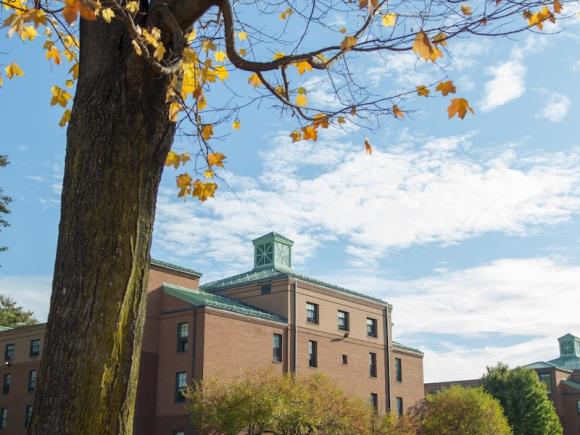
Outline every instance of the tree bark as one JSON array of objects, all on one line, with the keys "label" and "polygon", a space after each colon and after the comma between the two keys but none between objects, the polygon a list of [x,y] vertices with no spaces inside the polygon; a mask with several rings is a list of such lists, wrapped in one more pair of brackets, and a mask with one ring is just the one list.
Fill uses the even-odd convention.
[{"label": "tree bark", "polygon": [[33,419],[28,434],[57,435],[131,434],[138,375],[151,241],[157,192],[166,156],[174,137],[175,125],[169,121],[165,99],[170,77],[158,75],[132,51],[130,39],[121,23],[89,22],[82,20],[80,31],[80,69],[72,116],[67,134],[67,148],[61,207],[61,215],[51,303]]}]

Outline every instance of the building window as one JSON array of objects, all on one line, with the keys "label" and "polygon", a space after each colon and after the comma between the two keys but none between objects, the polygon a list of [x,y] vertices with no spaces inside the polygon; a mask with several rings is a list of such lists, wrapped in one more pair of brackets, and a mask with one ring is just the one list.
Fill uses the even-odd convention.
[{"label": "building window", "polygon": [[367,336],[372,337],[377,337],[377,320],[372,318],[367,318]]},{"label": "building window", "polygon": [[349,314],[348,312],[339,310],[338,313],[338,329],[341,330],[348,331],[349,329]]},{"label": "building window", "polygon": [[580,415],[580,400],[577,400],[576,402],[576,406],[577,414]]},{"label": "building window", "polygon": [[31,422],[32,418],[33,407],[32,405],[28,405],[26,406],[25,415],[25,427],[28,427]]},{"label": "building window", "polygon": [[34,339],[30,341],[30,354],[29,352],[30,357],[36,357],[40,355],[40,339]]},{"label": "building window", "polygon": [[28,391],[35,391],[37,382],[37,371],[35,370],[31,370],[29,371],[28,384]]},{"label": "building window", "polygon": [[261,266],[267,265],[273,263],[273,245],[270,241],[269,243],[265,243],[256,247],[256,260],[255,258],[256,265]]},{"label": "building window", "polygon": [[378,394],[376,393],[371,393],[370,396],[370,401],[371,409],[375,412],[379,411],[378,410]]},{"label": "building window", "polygon": [[343,354],[342,357],[342,363],[343,365],[347,365],[348,363],[348,356],[345,354]]},{"label": "building window", "polygon": [[401,382],[402,382],[402,360],[399,358],[395,358],[395,365],[396,381]]},{"label": "building window", "polygon": [[403,397],[396,397],[396,406],[397,414],[398,416],[402,416],[404,413]]},{"label": "building window", "polygon": [[7,427],[8,409],[6,408],[1,408],[0,411],[0,429],[4,429]]},{"label": "building window", "polygon": [[282,362],[282,335],[280,334],[273,334],[273,361],[276,362]]},{"label": "building window", "polygon": [[189,326],[188,322],[177,323],[177,352],[181,353],[182,352],[187,352],[188,339],[189,331]]},{"label": "building window", "polygon": [[3,386],[3,393],[4,395],[9,394],[10,390],[11,380],[11,374],[7,373],[5,375],[4,373]]},{"label": "building window", "polygon": [[187,385],[187,376],[186,372],[178,372],[176,373],[175,396],[175,401],[178,402],[183,402],[185,399],[184,395]]},{"label": "building window", "polygon": [[552,380],[551,373],[540,373],[539,376],[540,381],[544,384],[549,395],[550,394],[552,393]]},{"label": "building window", "polygon": [[369,352],[369,376],[375,378],[377,377],[377,364],[376,353],[371,352],[370,354]]},{"label": "building window", "polygon": [[5,347],[5,361],[11,361],[14,359],[15,349],[15,344],[11,343],[12,344],[7,344]]},{"label": "building window", "polygon": [[317,367],[317,343],[318,342],[309,340],[308,343],[308,361],[309,367],[313,368]]},{"label": "building window", "polygon": [[173,435],[184,435],[185,433],[185,432],[181,430],[176,430],[178,431],[173,431]]},{"label": "building window", "polygon": [[271,294],[271,284],[269,283],[267,284],[265,284],[261,285],[261,295]]},{"label": "building window", "polygon": [[319,318],[319,307],[318,305],[313,303],[307,302],[306,306],[307,322],[311,323],[318,324]]}]

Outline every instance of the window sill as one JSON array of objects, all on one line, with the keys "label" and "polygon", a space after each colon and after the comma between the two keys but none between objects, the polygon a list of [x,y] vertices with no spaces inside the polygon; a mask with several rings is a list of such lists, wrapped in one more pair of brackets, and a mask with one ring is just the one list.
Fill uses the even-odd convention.
[{"label": "window sill", "polygon": [[272,363],[275,364],[283,364],[283,361],[280,361],[272,360]]}]

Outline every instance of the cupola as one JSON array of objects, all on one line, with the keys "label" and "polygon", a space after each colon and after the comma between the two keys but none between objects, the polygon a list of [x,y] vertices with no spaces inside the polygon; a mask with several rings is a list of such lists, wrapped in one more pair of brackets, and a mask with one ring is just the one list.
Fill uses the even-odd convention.
[{"label": "cupola", "polygon": [[254,246],[254,270],[269,268],[273,268],[290,270],[292,265],[291,258],[291,250],[294,243],[293,241],[275,232],[271,232],[256,239],[252,242]]}]

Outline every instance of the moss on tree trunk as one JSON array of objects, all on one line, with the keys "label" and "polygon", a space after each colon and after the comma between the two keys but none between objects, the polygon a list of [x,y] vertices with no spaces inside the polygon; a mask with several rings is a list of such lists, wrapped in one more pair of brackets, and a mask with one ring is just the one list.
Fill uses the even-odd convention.
[{"label": "moss on tree trunk", "polygon": [[174,125],[168,121],[165,99],[169,79],[158,75],[133,53],[123,25],[81,22],[81,67],[68,134],[58,242],[51,303],[33,420],[29,434],[62,434],[131,434],[144,320],[149,257],[157,192],[165,158],[174,136]]}]

